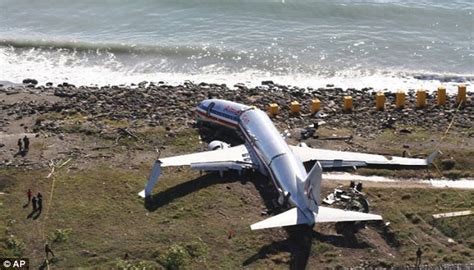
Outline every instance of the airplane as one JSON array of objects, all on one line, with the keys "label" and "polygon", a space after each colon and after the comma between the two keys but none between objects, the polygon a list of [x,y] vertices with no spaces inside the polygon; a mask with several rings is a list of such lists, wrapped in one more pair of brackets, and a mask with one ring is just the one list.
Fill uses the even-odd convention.
[{"label": "airplane", "polygon": [[[292,205],[291,209],[251,225],[251,230],[307,224],[314,227],[315,223],[378,220],[382,220],[381,215],[332,208],[321,206],[320,192],[323,168],[335,168],[369,166],[429,166],[439,152],[435,152],[426,159],[395,157],[386,157],[381,155],[310,148],[304,145],[292,146],[287,144],[284,137],[278,131],[266,113],[255,107],[220,99],[208,99],[199,103],[196,109],[197,121],[231,129],[241,136],[246,143],[232,147],[227,143],[219,141],[213,141],[208,144],[209,151],[162,158],[156,160],[145,189],[138,194],[144,198],[149,198],[153,188],[160,176],[162,167],[181,166],[188,166],[192,169],[203,171],[217,171],[223,176],[223,171],[236,170],[240,173],[245,170],[255,170],[270,178],[279,193],[278,203],[282,205]],[[303,162],[315,162],[311,170],[307,172]]]}]

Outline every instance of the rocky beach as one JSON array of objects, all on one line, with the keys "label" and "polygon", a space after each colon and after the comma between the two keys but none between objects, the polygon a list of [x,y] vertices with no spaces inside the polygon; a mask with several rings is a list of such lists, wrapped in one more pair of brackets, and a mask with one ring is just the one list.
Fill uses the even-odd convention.
[{"label": "rocky beach", "polygon": [[[117,131],[113,124],[127,123],[126,129],[131,132],[136,128],[163,128],[168,136],[193,127],[195,106],[201,101],[208,98],[221,98],[255,106],[266,111],[270,103],[277,103],[281,109],[279,114],[272,118],[280,129],[298,131],[318,122],[324,122],[327,127],[335,129],[349,129],[351,134],[369,140],[388,130],[394,130],[398,127],[409,134],[411,126],[435,133],[445,132],[452,120],[452,129],[462,132],[468,138],[473,138],[474,108],[472,104],[474,93],[468,91],[467,102],[459,107],[455,95],[449,96],[445,106],[436,106],[436,92],[428,93],[425,109],[415,109],[415,90],[408,90],[404,109],[395,109],[395,92],[385,92],[386,100],[385,108],[382,112],[375,109],[375,92],[372,88],[358,89],[343,89],[328,85],[324,88],[315,89],[276,85],[269,81],[264,81],[260,87],[249,88],[242,84],[234,85],[232,89],[224,85],[200,83],[196,84],[189,82],[182,85],[172,86],[161,83],[143,82],[129,86],[77,87],[67,83],[57,85],[35,86],[36,80],[26,79],[23,86],[0,86],[0,99],[2,110],[0,121],[0,132],[7,135],[18,131],[45,136],[58,136],[62,138],[72,131],[106,137]],[[353,111],[348,113],[343,111],[343,96],[353,96]],[[313,116],[310,112],[310,101],[318,98],[321,102],[321,111]],[[301,105],[301,114],[292,114],[288,108],[291,101],[298,101]],[[15,151],[2,146],[4,155],[2,164],[8,164],[14,161],[8,157],[7,152]],[[300,134],[293,134],[296,140]]]}]

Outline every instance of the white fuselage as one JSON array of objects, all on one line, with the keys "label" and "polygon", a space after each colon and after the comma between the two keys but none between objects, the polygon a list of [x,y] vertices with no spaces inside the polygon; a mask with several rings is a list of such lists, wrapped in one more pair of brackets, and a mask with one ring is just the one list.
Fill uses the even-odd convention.
[{"label": "white fuselage", "polygon": [[314,220],[313,212],[308,206],[308,199],[304,191],[304,181],[307,177],[307,173],[302,162],[291,150],[266,113],[256,108],[237,103],[224,100],[214,99],[210,99],[200,103],[197,108],[197,118],[203,121],[213,122],[220,125],[237,130],[242,134],[249,150],[250,156],[253,162],[258,165],[260,172],[270,177],[278,190],[282,195],[287,197],[289,202],[304,212],[305,216],[311,220]]}]

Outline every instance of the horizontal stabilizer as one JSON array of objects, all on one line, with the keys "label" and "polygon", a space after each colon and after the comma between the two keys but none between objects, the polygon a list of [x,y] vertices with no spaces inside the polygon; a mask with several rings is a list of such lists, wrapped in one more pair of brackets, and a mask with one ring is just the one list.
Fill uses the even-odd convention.
[{"label": "horizontal stabilizer", "polygon": [[316,219],[316,223],[337,222],[355,221],[374,220],[382,220],[382,217],[379,215],[372,214],[353,211],[348,211],[340,209],[334,208],[324,207],[320,206],[318,209],[318,213],[315,213]]},{"label": "horizontal stabilizer", "polygon": [[291,209],[272,217],[266,219],[257,223],[251,225],[251,230],[255,230],[269,228],[289,226],[301,224],[311,224],[314,222],[309,221],[299,209],[295,207]]}]

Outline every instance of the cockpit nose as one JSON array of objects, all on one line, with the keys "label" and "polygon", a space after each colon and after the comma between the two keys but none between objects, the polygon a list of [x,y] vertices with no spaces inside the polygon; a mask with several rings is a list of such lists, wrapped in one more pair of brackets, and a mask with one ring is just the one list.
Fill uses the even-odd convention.
[{"label": "cockpit nose", "polygon": [[199,108],[206,110],[210,104],[211,102],[211,100],[205,100],[201,101],[198,105]]}]

